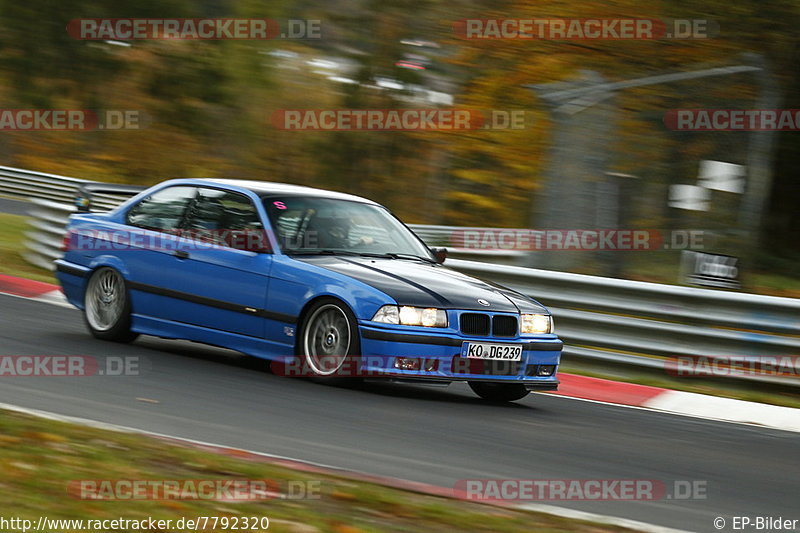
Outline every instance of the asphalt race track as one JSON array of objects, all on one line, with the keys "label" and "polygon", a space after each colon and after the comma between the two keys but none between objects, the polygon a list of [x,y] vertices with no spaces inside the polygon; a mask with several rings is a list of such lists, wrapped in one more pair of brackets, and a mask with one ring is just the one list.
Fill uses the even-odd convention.
[{"label": "asphalt race track", "polygon": [[271,375],[265,363],[230,351],[189,343],[142,337],[129,346],[94,340],[86,331],[78,310],[0,295],[0,355],[42,355],[137,356],[143,369],[140,376],[40,377],[0,377],[0,402],[123,425],[161,433],[296,458],[359,471],[452,487],[457,480],[496,478],[533,479],[659,479],[671,487],[674,480],[707,480],[707,500],[666,499],[648,502],[558,501],[545,503],[682,529],[714,532],[713,519],[722,515],[730,524],[731,515],[800,517],[797,504],[800,469],[800,434],[704,420],[536,394],[514,405],[486,405],[463,384],[443,388],[368,383],[361,389],[330,386]]}]

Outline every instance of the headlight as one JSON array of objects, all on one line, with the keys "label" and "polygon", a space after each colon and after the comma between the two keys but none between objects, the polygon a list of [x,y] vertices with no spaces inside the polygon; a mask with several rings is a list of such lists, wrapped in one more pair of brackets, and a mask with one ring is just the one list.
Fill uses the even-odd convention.
[{"label": "headlight", "polygon": [[398,307],[390,305],[387,305],[380,308],[375,314],[372,319],[373,321],[396,324],[431,327],[447,327],[448,324],[446,311],[434,308],[422,308],[407,306]]},{"label": "headlight", "polygon": [[521,314],[521,332],[524,334],[539,334],[552,333],[553,330],[552,317],[548,315],[534,314]]},{"label": "headlight", "polygon": [[385,305],[378,310],[373,317],[372,320],[377,322],[381,322],[393,324],[399,324],[399,310],[397,306]]}]

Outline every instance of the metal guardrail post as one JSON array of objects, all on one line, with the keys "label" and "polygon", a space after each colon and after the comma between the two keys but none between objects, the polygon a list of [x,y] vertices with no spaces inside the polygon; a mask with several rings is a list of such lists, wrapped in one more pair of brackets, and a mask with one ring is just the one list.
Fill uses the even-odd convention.
[{"label": "metal guardrail post", "polygon": [[35,265],[48,270],[54,270],[53,261],[64,254],[60,249],[63,240],[68,219],[75,209],[72,205],[37,198],[33,198],[31,202],[33,207],[30,212],[30,222],[31,229],[25,233],[27,250],[22,255],[29,262]]}]

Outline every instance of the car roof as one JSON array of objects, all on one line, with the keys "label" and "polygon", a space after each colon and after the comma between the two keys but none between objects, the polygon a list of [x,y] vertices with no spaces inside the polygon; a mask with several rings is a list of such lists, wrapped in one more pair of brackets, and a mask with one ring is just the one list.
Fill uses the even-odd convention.
[{"label": "car roof", "polygon": [[215,183],[222,185],[228,185],[247,189],[261,196],[277,195],[290,196],[309,196],[353,201],[378,205],[376,202],[365,198],[345,193],[291,184],[253,180],[205,178],[199,181]]}]

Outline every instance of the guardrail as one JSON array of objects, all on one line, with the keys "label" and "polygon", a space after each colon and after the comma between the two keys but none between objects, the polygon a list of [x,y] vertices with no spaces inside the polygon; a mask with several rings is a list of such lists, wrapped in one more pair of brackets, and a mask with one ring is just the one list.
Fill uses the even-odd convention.
[{"label": "guardrail", "polygon": [[67,204],[72,204],[76,192],[79,186],[89,181],[74,178],[7,167],[0,166],[0,194],[26,199],[31,198],[37,198],[59,202]]},{"label": "guardrail", "polygon": [[32,205],[30,224],[31,228],[26,233],[26,250],[22,255],[27,261],[40,267],[53,270],[53,260],[61,256],[60,248],[69,216],[81,207],[91,207],[98,211],[106,211],[112,209],[123,201],[143,188],[136,186],[104,183],[58,175],[0,166],[0,194],[30,201]]},{"label": "guardrail", "polygon": [[117,205],[136,190],[140,191],[141,187],[126,185],[109,184],[70,177],[0,166],[0,194],[27,200],[40,199],[67,205],[74,205],[75,200],[81,188],[94,185],[110,191],[118,190],[118,193],[99,191],[92,192],[93,205],[100,210],[109,210]]},{"label": "guardrail", "polygon": [[[796,357],[800,355],[800,300],[796,299],[667,285],[452,259],[448,265],[462,272],[494,281],[534,297],[548,307],[554,315],[556,330],[565,342],[565,356],[662,369],[674,368],[676,356],[719,358],[740,358],[759,362],[768,357]],[[760,375],[733,375],[746,379],[800,386],[800,378]],[[725,368],[709,368],[708,371],[731,372]]]},{"label": "guardrail", "polygon": [[[737,357],[761,362],[766,357],[794,357],[800,355],[800,300],[794,299],[631,281],[451,258],[446,262],[451,268],[505,285],[538,299],[553,312],[557,331],[565,343],[565,360],[578,359],[648,368],[664,369],[674,364],[677,356],[720,358]],[[26,260],[44,268],[52,268],[52,261],[58,257],[67,219],[76,209],[73,198],[80,191],[91,194],[93,207],[109,210],[139,189],[131,186],[114,186],[116,194],[107,193],[104,185],[77,179],[0,167],[0,193],[29,198],[32,204],[30,230],[26,234]],[[430,246],[454,245],[453,236],[465,230],[482,228],[412,225],[412,229]],[[798,386],[800,381],[797,377],[732,374],[739,378]],[[515,260],[520,251],[491,259]],[[476,251],[464,250],[463,258]]]}]

